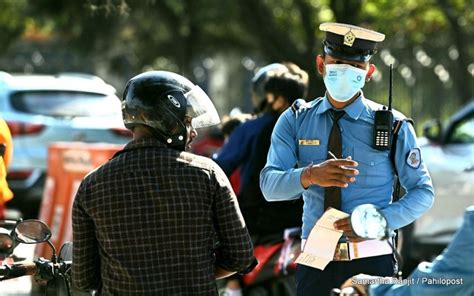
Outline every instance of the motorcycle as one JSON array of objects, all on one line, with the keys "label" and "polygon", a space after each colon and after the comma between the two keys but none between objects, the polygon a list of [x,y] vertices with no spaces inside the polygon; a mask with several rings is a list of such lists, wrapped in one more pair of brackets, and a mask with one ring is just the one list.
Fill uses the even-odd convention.
[{"label": "motorcycle", "polygon": [[36,280],[46,282],[46,290],[45,295],[67,296],[71,296],[71,287],[70,272],[72,265],[72,242],[66,242],[61,248],[57,257],[56,249],[50,240],[52,234],[48,226],[40,220],[32,220],[26,220],[17,222],[9,238],[5,234],[3,238],[6,242],[11,241],[14,246],[19,243],[28,244],[37,244],[46,242],[52,248],[52,255],[51,259],[47,259],[40,257],[31,262],[8,264],[4,264],[0,266],[0,281],[2,281],[28,275],[34,275]]},{"label": "motorcycle", "polygon": [[294,261],[301,252],[301,241],[300,236],[301,232],[301,228],[286,229],[283,236],[263,238],[255,242],[254,255],[259,263],[252,271],[244,275],[242,279],[243,283],[243,294],[249,296],[291,296],[296,294],[294,276],[296,268],[296,264]]}]

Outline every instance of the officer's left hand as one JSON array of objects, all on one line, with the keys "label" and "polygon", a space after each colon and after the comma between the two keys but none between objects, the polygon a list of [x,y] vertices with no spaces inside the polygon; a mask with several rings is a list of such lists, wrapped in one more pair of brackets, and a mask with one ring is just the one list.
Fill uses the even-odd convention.
[{"label": "officer's left hand", "polygon": [[367,240],[358,236],[354,233],[350,224],[350,217],[347,217],[334,222],[334,227],[338,230],[342,230],[350,242],[358,242]]}]

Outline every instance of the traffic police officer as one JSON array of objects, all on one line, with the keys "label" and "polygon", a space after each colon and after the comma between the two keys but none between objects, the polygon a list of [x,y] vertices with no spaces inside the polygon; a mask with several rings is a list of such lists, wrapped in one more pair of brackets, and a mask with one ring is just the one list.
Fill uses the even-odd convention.
[{"label": "traffic police officer", "polygon": [[[325,96],[308,103],[300,99],[281,115],[274,129],[266,165],[260,176],[260,185],[265,197],[268,201],[292,200],[303,196],[304,202],[302,239],[304,243],[315,223],[330,205],[350,214],[357,205],[369,203],[378,206],[386,216],[390,229],[395,230],[410,223],[422,215],[433,204],[434,194],[431,179],[422,158],[414,130],[410,123],[403,121],[397,137],[394,166],[389,156],[390,151],[374,149],[373,139],[375,110],[383,109],[381,105],[367,99],[361,89],[374,72],[375,66],[368,62],[376,51],[377,43],[383,41],[386,35],[356,26],[337,23],[322,23],[319,29],[327,33],[323,43],[324,53],[316,57],[317,70],[323,77],[327,91]],[[334,258],[323,271],[303,265],[298,265],[296,276],[297,295],[329,295],[332,288],[340,286],[344,280],[358,273],[385,276],[393,275],[394,262],[391,250],[387,250],[385,241],[362,241],[355,237],[346,218],[335,223],[336,228],[344,231],[345,236],[350,242],[338,244]],[[392,184],[397,170],[401,184],[406,190],[406,194],[398,201],[392,203]],[[394,111],[394,119],[399,120],[405,118],[401,113]],[[336,142],[341,148],[333,148]],[[339,191],[335,195],[329,191]]]}]

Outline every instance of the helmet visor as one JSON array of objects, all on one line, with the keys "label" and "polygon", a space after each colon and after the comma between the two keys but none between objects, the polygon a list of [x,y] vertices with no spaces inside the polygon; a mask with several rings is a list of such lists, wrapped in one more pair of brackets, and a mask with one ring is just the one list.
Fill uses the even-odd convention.
[{"label": "helmet visor", "polygon": [[186,96],[188,106],[186,115],[190,116],[192,119],[192,124],[193,128],[201,128],[216,125],[220,123],[220,119],[217,111],[214,105],[206,93],[196,84],[190,91],[184,94],[185,98]]}]

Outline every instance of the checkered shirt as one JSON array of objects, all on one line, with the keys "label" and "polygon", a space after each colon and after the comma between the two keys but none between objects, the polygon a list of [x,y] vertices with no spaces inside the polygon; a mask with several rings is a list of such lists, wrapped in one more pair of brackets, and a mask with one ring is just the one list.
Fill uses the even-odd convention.
[{"label": "checkered shirt", "polygon": [[74,244],[72,278],[74,287],[81,290],[98,289],[102,295],[217,295],[214,273],[215,264],[229,271],[238,271],[246,268],[254,261],[252,245],[234,194],[227,178],[220,168],[210,159],[168,148],[159,141],[152,139],[139,139],[129,143],[107,163],[91,173],[82,181],[75,198],[72,215]]}]

